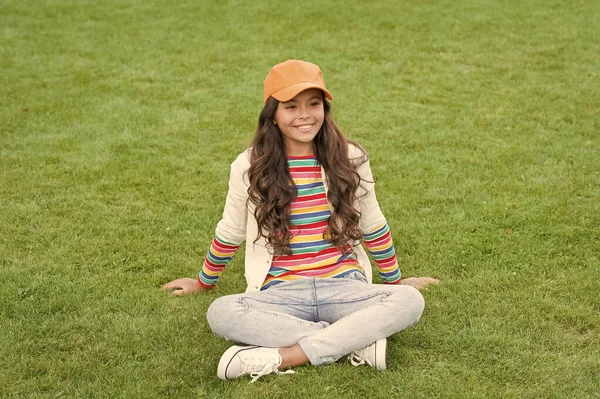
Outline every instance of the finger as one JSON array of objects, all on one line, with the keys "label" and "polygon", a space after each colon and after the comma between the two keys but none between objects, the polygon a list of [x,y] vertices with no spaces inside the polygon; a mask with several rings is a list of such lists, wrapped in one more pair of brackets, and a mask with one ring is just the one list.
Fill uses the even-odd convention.
[{"label": "finger", "polygon": [[418,279],[421,283],[430,284],[435,283],[439,283],[439,280],[438,280],[434,278],[424,277],[422,277]]},{"label": "finger", "polygon": [[180,296],[186,293],[183,289],[179,289],[174,291],[173,290],[172,295],[176,296]]},{"label": "finger", "polygon": [[182,287],[178,284],[177,280],[173,280],[175,281],[172,281],[163,285],[160,289],[163,290],[167,290],[176,288],[180,288]]},{"label": "finger", "polygon": [[440,281],[435,279],[431,279],[427,281],[425,281],[421,284],[421,288],[427,288],[427,286],[434,284],[438,284],[439,282]]}]

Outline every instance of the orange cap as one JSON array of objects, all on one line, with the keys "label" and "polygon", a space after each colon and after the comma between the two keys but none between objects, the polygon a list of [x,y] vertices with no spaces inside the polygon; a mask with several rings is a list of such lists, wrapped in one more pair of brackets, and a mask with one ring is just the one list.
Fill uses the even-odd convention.
[{"label": "orange cap", "polygon": [[312,88],[317,88],[323,91],[327,99],[332,100],[333,98],[330,92],[326,89],[320,68],[316,64],[298,60],[288,60],[273,67],[265,79],[264,84],[264,103],[271,96],[282,102],[289,101],[302,91]]}]

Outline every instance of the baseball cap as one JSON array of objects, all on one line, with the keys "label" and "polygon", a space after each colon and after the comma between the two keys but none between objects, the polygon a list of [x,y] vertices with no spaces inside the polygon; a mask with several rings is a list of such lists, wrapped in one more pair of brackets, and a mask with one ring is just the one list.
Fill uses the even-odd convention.
[{"label": "baseball cap", "polygon": [[316,65],[312,63],[299,60],[288,60],[273,67],[265,79],[264,84],[264,103],[271,96],[282,102],[289,101],[302,91],[313,88],[319,89],[323,91],[327,99],[332,100],[333,96],[325,87],[325,85],[320,68]]}]

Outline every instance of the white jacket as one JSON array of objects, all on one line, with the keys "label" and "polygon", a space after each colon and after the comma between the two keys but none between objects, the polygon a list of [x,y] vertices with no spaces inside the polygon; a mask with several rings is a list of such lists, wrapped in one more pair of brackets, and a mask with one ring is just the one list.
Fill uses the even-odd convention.
[{"label": "white jacket", "polygon": [[[270,269],[273,256],[269,245],[262,236],[254,244],[258,231],[257,221],[254,216],[254,205],[248,199],[248,191],[249,184],[247,172],[250,166],[250,148],[239,155],[231,166],[229,185],[223,216],[216,228],[216,236],[228,242],[238,245],[246,240],[245,265],[245,276],[247,283],[246,292],[259,291]],[[354,207],[360,211],[360,227],[363,232],[368,233],[387,222],[381,211],[375,195],[373,178],[368,160],[359,167],[358,172],[361,177],[361,185],[357,191],[357,202]],[[372,283],[372,268],[368,256],[358,241],[353,246],[358,261],[365,271],[368,281]],[[363,157],[363,151],[354,145],[349,144],[349,159]],[[328,190],[325,171],[321,168],[325,192]]]}]

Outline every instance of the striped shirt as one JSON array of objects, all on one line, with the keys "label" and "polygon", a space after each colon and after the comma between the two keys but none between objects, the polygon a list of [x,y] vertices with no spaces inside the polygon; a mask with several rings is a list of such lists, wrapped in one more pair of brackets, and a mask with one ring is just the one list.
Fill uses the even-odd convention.
[{"label": "striped shirt", "polygon": [[[263,283],[261,291],[279,283],[306,277],[332,278],[341,277],[353,271],[364,272],[349,244],[345,253],[323,237],[328,228],[328,221],[331,215],[326,195],[320,166],[313,155],[305,157],[288,157],[290,175],[298,190],[297,196],[290,206],[290,229],[291,239],[289,245],[293,254],[274,256],[271,268]],[[364,232],[364,242],[376,263],[384,283],[394,284],[399,282],[401,277],[388,225],[385,224],[370,232]],[[201,285],[207,288],[214,286],[224,268],[240,246],[223,241],[216,235],[210,248],[198,278]]]},{"label": "striped shirt", "polygon": [[263,290],[282,282],[308,277],[334,278],[343,276],[354,271],[364,273],[349,245],[347,245],[345,254],[323,237],[328,230],[328,223],[331,213],[327,200],[320,166],[313,155],[306,157],[288,157],[288,163],[290,176],[297,188],[297,196],[290,206],[290,229],[291,239],[289,244],[292,254],[288,255],[274,256],[271,268],[262,286]]}]

